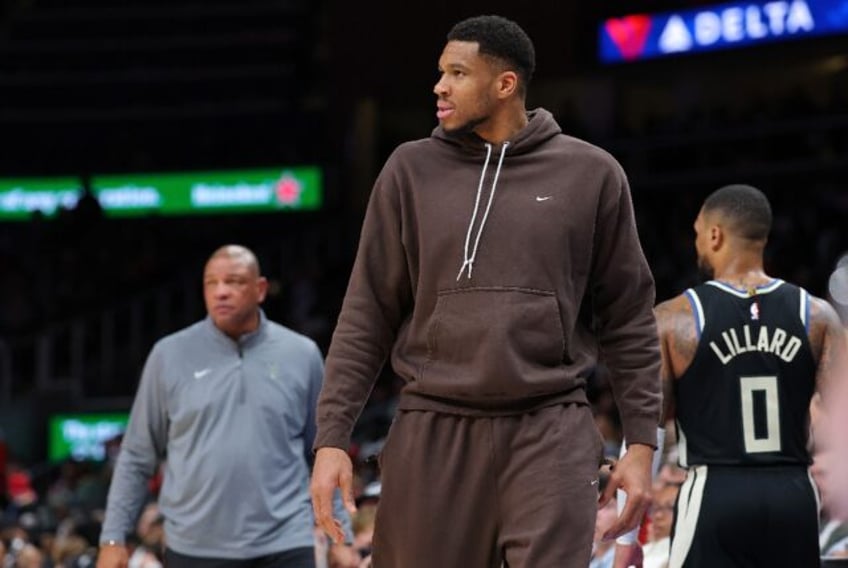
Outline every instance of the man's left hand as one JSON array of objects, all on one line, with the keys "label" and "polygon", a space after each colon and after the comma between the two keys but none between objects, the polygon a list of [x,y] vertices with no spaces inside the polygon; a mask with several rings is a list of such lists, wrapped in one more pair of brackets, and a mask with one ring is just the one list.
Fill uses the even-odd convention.
[{"label": "man's left hand", "polygon": [[654,448],[644,444],[630,444],[625,454],[612,470],[608,483],[599,501],[599,507],[604,506],[615,494],[616,490],[620,488],[627,493],[627,501],[618,518],[604,534],[603,539],[613,539],[637,527],[639,523],[644,516],[651,502],[652,477],[651,470]]}]

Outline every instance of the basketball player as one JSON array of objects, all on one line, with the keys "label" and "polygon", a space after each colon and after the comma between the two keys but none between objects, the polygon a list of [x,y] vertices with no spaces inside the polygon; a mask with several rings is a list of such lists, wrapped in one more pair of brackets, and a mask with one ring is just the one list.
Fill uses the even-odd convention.
[{"label": "basketball player", "polygon": [[[452,27],[438,62],[435,111],[439,124],[430,137],[400,145],[386,163],[372,191],[350,280],[329,351],[317,416],[318,431],[311,488],[316,519],[328,535],[342,539],[334,520],[331,498],[339,487],[352,508],[350,434],[386,361],[404,383],[393,422],[380,455],[381,494],[373,538],[373,565],[378,568],[501,568],[587,568],[597,512],[622,487],[629,502],[604,535],[613,539],[636,525],[650,502],[650,474],[660,410],[659,345],[654,314],[654,284],[638,238],[627,179],[620,165],[607,152],[563,134],[548,110],[526,108],[526,94],[535,64],[535,47],[518,23],[492,14],[463,19]],[[598,490],[602,443],[586,395],[587,376],[602,356],[608,369],[628,446],[599,499]]]},{"label": "basketball player", "polygon": [[814,392],[823,389],[844,346],[843,330],[834,309],[825,301],[792,284],[766,275],[762,258],[772,220],[770,203],[758,189],[745,185],[730,185],[713,192],[705,201],[695,223],[698,264],[708,281],[656,307],[667,408],[676,417],[680,464],[689,470],[677,502],[669,568],[760,567],[819,567],[817,492],[808,473],[809,405]]}]

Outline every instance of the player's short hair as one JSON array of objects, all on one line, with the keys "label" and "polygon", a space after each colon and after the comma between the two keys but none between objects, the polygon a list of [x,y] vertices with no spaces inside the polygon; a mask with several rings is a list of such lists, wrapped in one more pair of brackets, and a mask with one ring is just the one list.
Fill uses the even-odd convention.
[{"label": "player's short hair", "polygon": [[762,241],[767,240],[772,224],[772,211],[768,198],[758,189],[750,185],[738,184],[721,187],[707,197],[703,205],[704,212],[708,214],[719,214],[726,223],[726,227],[732,233],[747,240]]},{"label": "player's short hair", "polygon": [[501,16],[493,15],[482,15],[466,19],[454,25],[447,35],[447,41],[475,42],[479,44],[479,53],[495,59],[504,64],[507,69],[515,71],[519,77],[519,89],[521,93],[526,93],[526,88],[532,78],[535,68],[535,48],[530,38],[518,24]]}]

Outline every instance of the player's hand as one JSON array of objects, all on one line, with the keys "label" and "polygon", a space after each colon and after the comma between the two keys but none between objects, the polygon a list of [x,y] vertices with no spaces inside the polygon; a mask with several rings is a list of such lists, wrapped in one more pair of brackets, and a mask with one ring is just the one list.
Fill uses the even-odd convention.
[{"label": "player's hand", "polygon": [[635,443],[628,446],[627,452],[615,466],[611,473],[606,487],[599,501],[599,506],[603,506],[614,496],[617,489],[622,488],[627,494],[627,501],[618,518],[604,534],[603,539],[613,539],[636,528],[647,510],[651,502],[651,470],[654,448],[644,444]]},{"label": "player's hand", "polygon": [[352,515],[356,512],[356,508],[353,496],[353,468],[351,459],[347,452],[339,448],[322,447],[316,453],[310,488],[316,523],[329,535],[335,544],[342,544],[345,537],[340,520],[333,517],[333,498],[336,488],[340,488],[343,502],[348,511]]},{"label": "player's hand", "polygon": [[613,564],[613,568],[643,568],[643,551],[641,545],[637,543],[629,544],[620,544],[616,543],[615,548],[615,552]]},{"label": "player's hand", "polygon": [[96,568],[127,568],[129,555],[126,547],[122,545],[110,545],[103,545],[99,548],[96,566]]}]

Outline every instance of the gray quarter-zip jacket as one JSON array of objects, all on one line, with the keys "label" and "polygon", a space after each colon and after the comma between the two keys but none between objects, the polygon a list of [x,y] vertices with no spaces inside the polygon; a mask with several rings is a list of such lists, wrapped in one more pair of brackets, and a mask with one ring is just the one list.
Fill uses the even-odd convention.
[{"label": "gray quarter-zip jacket", "polygon": [[[159,497],[160,510],[164,516],[167,546],[179,553],[193,556],[244,559],[314,545],[314,523],[308,487],[315,429],[315,407],[322,380],[323,358],[315,342],[269,320],[261,312],[259,329],[235,341],[216,328],[210,317],[157,341],[146,362],[109,491],[107,510],[100,541],[122,540],[132,532],[147,495],[147,481],[165,460],[164,480]],[[349,517],[337,498],[335,515],[345,521],[346,533],[350,536]]]}]

